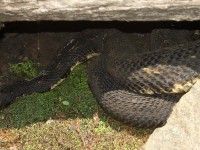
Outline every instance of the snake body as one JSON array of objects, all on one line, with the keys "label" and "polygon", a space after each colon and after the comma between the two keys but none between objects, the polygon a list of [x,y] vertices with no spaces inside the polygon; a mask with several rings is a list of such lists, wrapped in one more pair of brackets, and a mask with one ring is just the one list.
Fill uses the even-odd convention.
[{"label": "snake body", "polygon": [[[135,41],[130,40],[129,35],[116,29],[89,29],[82,32],[64,45],[59,51],[57,56],[49,65],[44,72],[34,79],[27,81],[19,81],[12,84],[2,86],[0,90],[0,107],[6,107],[18,97],[31,94],[35,92],[44,92],[53,89],[58,81],[68,75],[77,64],[85,62],[90,58],[99,54],[99,56],[92,60],[89,66],[88,76],[89,85],[97,101],[105,112],[114,118],[125,123],[140,127],[156,127],[164,125],[172,110],[173,106],[177,103],[181,96],[189,90],[199,77],[200,73],[200,41],[193,38],[194,32],[185,30],[181,31],[177,30],[155,30],[150,34],[139,35],[135,33]],[[143,38],[150,38],[149,43],[143,43]],[[149,49],[148,53],[144,49]]]}]

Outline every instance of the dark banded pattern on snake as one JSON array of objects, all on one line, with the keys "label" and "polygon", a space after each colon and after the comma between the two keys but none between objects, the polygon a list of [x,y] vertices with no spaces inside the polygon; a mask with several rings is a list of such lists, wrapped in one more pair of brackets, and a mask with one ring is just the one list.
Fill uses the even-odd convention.
[{"label": "dark banded pattern on snake", "polygon": [[[117,120],[139,127],[155,127],[164,125],[171,112],[174,105],[179,100],[181,96],[189,90],[199,77],[200,71],[199,63],[200,61],[200,41],[193,38],[194,31],[178,30],[155,30],[150,34],[140,34],[134,33],[135,40],[130,40],[129,35],[131,35],[115,29],[89,29],[82,32],[63,46],[56,57],[41,75],[31,80],[15,82],[10,85],[4,85],[0,90],[0,106],[4,107],[8,105],[18,97],[36,92],[44,92],[50,90],[55,87],[60,79],[65,78],[77,64],[85,62],[91,57],[100,54],[91,64],[89,68],[89,84],[93,93],[103,110]],[[149,38],[149,42],[144,43],[144,38]]]}]

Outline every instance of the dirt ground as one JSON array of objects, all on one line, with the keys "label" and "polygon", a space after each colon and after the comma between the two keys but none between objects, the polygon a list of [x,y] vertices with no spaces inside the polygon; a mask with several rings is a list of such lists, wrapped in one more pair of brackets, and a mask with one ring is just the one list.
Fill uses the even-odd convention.
[{"label": "dirt ground", "polygon": [[34,62],[38,62],[42,65],[37,69],[41,70],[48,64],[52,57],[56,55],[57,50],[67,41],[70,39],[80,31],[86,28],[111,28],[116,27],[125,31],[126,32],[132,31],[137,32],[148,32],[155,28],[182,28],[193,29],[198,28],[199,22],[194,22],[190,23],[184,22],[179,23],[177,22],[146,22],[148,23],[140,22],[124,23],[116,22],[56,22],[14,22],[12,23],[6,23],[4,28],[0,29],[0,86],[4,84],[13,80],[13,76],[9,70],[10,64],[14,64],[28,60],[32,60]]},{"label": "dirt ground", "polygon": [[1,30],[0,31],[0,77],[0,85],[1,85],[14,79],[9,69],[10,68],[10,64],[14,64],[28,60],[32,60],[34,62],[38,62],[42,65],[39,69],[39,70],[45,67],[56,53],[59,48],[74,35],[78,33],[74,32],[70,32],[66,31],[64,32],[57,30],[55,33],[54,30],[50,31],[50,32],[44,29],[40,29],[40,25],[37,23],[28,23],[22,24],[18,23],[20,24],[10,24],[6,25],[6,27]]}]

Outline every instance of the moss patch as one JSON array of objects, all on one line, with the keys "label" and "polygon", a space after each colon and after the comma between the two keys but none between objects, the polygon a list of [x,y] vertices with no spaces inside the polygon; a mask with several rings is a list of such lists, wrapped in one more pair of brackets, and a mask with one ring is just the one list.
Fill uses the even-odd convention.
[{"label": "moss patch", "polygon": [[87,83],[87,75],[84,66],[80,65],[75,69],[67,79],[63,81],[63,83],[51,91],[43,93],[39,93],[24,97],[18,98],[18,100],[9,107],[1,111],[0,112],[0,148],[8,148],[15,147],[19,149],[66,149],[134,149],[138,149],[145,142],[152,130],[140,129],[124,125],[114,120],[102,112],[102,111],[92,94]]}]

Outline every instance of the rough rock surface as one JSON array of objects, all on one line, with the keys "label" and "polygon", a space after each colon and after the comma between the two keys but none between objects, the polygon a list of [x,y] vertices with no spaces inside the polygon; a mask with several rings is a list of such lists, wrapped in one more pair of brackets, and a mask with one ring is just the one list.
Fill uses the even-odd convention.
[{"label": "rough rock surface", "polygon": [[101,20],[109,21],[113,20],[128,21],[137,21],[170,20],[200,20],[200,1],[198,0],[135,0],[86,0],[38,0],[0,0],[0,22],[13,21],[20,21],[18,20],[26,21],[30,20],[34,21],[39,20]]},{"label": "rough rock surface", "polygon": [[143,148],[145,150],[200,150],[200,80],[199,80],[188,93],[184,95],[174,108],[172,113],[169,118],[166,125],[160,128],[157,128],[152,134]]}]

